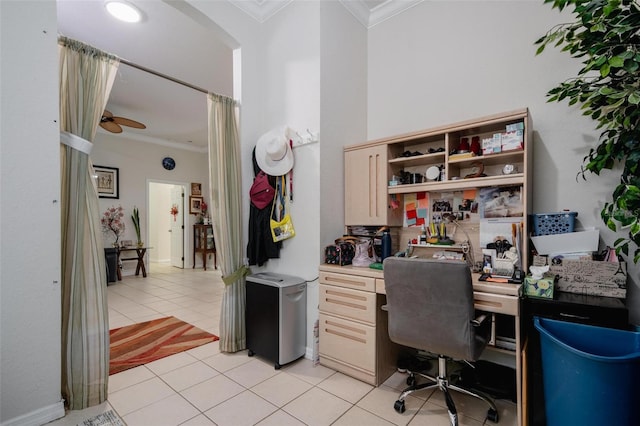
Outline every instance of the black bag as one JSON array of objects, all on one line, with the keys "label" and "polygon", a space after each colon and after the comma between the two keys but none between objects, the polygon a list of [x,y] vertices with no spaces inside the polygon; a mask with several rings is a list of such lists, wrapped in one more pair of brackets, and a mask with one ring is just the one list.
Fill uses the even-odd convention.
[{"label": "black bag", "polygon": [[355,254],[355,238],[351,237],[342,238],[336,239],[334,245],[330,245],[325,248],[325,263],[338,265],[342,266],[351,264]]}]

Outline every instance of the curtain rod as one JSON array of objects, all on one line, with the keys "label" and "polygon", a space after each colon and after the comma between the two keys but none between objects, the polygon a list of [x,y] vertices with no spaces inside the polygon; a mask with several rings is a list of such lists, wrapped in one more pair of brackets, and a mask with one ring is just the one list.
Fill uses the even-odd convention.
[{"label": "curtain rod", "polygon": [[140,70],[154,75],[168,80],[173,82],[190,88],[197,91],[201,92],[205,94],[210,94],[209,91],[191,84],[167,75],[137,64],[122,58],[119,58],[120,62],[124,64]]},{"label": "curtain rod", "polygon": [[[225,96],[216,94],[207,90],[178,79],[143,66],[117,56],[113,55],[119,62],[137,69],[184,86],[208,95],[220,96],[224,98],[228,98]],[[66,40],[81,44],[89,47],[93,49],[100,50],[82,42],[59,35],[58,39],[58,43],[64,45]],[[237,101],[229,97],[233,101],[235,105],[239,105]]]}]

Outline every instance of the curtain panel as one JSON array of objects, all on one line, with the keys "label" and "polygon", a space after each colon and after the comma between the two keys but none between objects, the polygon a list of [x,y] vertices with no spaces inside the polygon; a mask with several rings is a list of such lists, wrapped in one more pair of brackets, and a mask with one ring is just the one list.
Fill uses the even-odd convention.
[{"label": "curtain panel", "polygon": [[246,348],[245,312],[245,278],[249,271],[248,267],[243,264],[244,252],[243,248],[242,213],[242,191],[241,168],[238,126],[238,106],[233,99],[218,95],[208,94],[209,133],[208,131],[210,196],[212,207],[214,236],[220,259],[220,266],[225,288],[222,301],[220,323],[220,350],[224,352],[236,352]]},{"label": "curtain panel", "polygon": [[[84,143],[85,149],[77,149],[78,145],[61,143],[61,152],[62,316],[62,374],[61,383],[63,396],[68,409],[76,410],[99,404],[107,400],[109,357],[109,330],[106,291],[106,278],[103,241],[100,235],[100,215],[97,190],[93,178],[93,169],[89,157],[91,143]],[[59,39],[60,49],[60,127],[62,132],[67,132],[89,142],[93,140],[115,78],[119,62],[116,57],[77,41],[62,37]]]}]

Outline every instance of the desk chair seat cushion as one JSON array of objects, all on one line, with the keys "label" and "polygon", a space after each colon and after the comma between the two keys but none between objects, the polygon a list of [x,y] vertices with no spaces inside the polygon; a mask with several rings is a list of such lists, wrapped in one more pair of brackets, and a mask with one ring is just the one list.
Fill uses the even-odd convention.
[{"label": "desk chair seat cushion", "polygon": [[399,344],[455,359],[473,361],[477,360],[487,343],[490,329],[486,326],[479,329],[472,324],[475,314],[471,273],[466,263],[455,261],[444,261],[428,259],[412,259],[391,257],[384,260],[384,275],[389,323],[388,327],[390,339]]}]

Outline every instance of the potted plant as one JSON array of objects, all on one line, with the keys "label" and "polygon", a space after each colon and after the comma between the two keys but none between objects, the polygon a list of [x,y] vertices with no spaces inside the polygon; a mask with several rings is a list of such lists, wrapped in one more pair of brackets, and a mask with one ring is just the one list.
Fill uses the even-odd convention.
[{"label": "potted plant", "polygon": [[141,239],[140,223],[139,212],[138,208],[134,206],[133,211],[131,218],[133,223],[137,238],[137,246],[141,248],[144,244]]},{"label": "potted plant", "polygon": [[622,166],[620,182],[613,191],[611,202],[606,202],[601,212],[601,218],[608,228],[614,231],[626,230],[626,236],[615,241],[616,252],[629,256],[629,243],[635,243],[633,258],[635,264],[640,258],[640,89],[640,8],[636,0],[544,0],[561,11],[566,7],[573,6],[574,22],[557,25],[534,43],[539,45],[536,54],[541,54],[547,45],[561,47],[573,57],[582,59],[582,67],[576,77],[563,82],[548,92],[549,102],[560,102],[568,99],[569,105],[579,104],[584,114],[597,122],[596,129],[602,129],[597,146],[591,149],[585,157],[579,175],[585,180],[585,171],[599,175],[602,170]]}]

